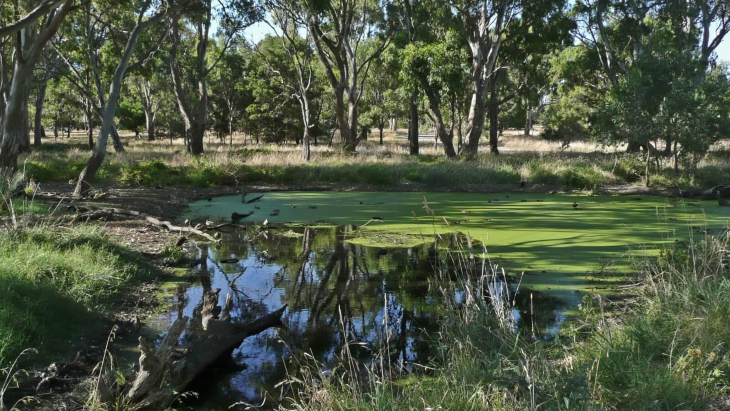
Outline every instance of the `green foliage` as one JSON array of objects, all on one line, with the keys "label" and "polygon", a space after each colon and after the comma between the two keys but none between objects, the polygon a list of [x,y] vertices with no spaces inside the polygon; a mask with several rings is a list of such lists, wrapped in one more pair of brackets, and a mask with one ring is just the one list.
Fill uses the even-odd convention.
[{"label": "green foliage", "polygon": [[141,103],[137,102],[120,101],[117,111],[118,125],[120,129],[128,130],[138,132],[142,130],[145,125],[145,115]]}]

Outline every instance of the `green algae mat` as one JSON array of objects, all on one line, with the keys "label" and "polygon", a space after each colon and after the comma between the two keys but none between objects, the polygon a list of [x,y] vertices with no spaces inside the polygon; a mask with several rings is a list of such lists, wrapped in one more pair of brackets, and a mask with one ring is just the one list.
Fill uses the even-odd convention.
[{"label": "green algae mat", "polygon": [[[483,245],[491,261],[504,268],[508,275],[521,278],[521,287],[542,292],[570,302],[577,302],[584,292],[610,292],[611,286],[632,273],[632,257],[656,254],[661,246],[705,235],[725,235],[730,217],[730,208],[719,206],[716,201],[698,201],[646,196],[589,196],[554,194],[391,192],[269,192],[261,200],[248,204],[242,203],[240,195],[221,197],[193,203],[185,217],[198,221],[204,219],[230,220],[232,212],[254,214],[240,221],[259,224],[265,220],[272,224],[357,226],[350,241],[366,246],[407,248],[427,242],[439,242],[439,236],[461,233],[473,240],[472,252],[481,252]],[[253,199],[261,194],[248,193],[245,200]]]}]

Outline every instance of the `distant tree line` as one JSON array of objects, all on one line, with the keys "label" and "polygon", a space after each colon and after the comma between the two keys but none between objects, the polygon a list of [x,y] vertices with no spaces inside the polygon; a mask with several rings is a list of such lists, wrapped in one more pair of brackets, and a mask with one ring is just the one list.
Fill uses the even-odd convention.
[{"label": "distant tree line", "polygon": [[[678,168],[694,169],[713,144],[728,134],[728,67],[717,61],[716,51],[730,29],[730,9],[727,1],[605,0],[251,0],[17,0],[0,5],[0,167],[16,168],[18,154],[36,145],[68,136],[72,128],[85,128],[92,157],[78,180],[77,194],[83,195],[103,161],[109,139],[116,152],[125,150],[117,129],[131,130],[146,140],[183,138],[192,156],[204,153],[206,133],[212,133],[220,143],[233,144],[233,133],[244,135],[244,141],[301,144],[303,157],[309,161],[311,144],[338,145],[346,152],[354,152],[365,138],[377,138],[382,145],[384,130],[407,126],[410,154],[418,155],[421,130],[427,122],[449,158],[475,156],[481,144],[498,155],[500,130],[521,127],[527,135],[540,123],[544,139],[590,139],[641,154],[647,165],[666,157]],[[254,24],[265,25],[270,34],[253,44],[246,37],[246,29]]]}]

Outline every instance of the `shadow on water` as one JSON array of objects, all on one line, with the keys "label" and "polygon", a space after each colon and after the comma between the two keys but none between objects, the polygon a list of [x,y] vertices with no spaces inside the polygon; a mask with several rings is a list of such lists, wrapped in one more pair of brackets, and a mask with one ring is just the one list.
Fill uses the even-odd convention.
[{"label": "shadow on water", "polygon": [[[358,230],[353,226],[318,228],[304,227],[270,230],[262,234],[252,226],[224,234],[220,244],[205,246],[198,251],[205,261],[192,280],[169,286],[171,307],[151,324],[163,329],[181,315],[191,317],[190,327],[202,328],[203,293],[221,289],[218,304],[222,305],[227,293],[232,293],[234,305],[231,315],[241,321],[256,318],[287,303],[289,307],[282,320],[286,328],[268,331],[248,339],[228,357],[200,377],[191,389],[201,395],[193,406],[203,409],[228,406],[239,401],[258,402],[266,392],[270,403],[280,395],[275,385],[285,379],[288,367],[291,372],[293,365],[286,360],[293,354],[311,353],[327,370],[336,367],[343,344],[343,333],[362,348],[353,351],[353,356],[365,362],[388,341],[391,364],[409,369],[413,363],[426,364],[433,357],[428,338],[438,331],[441,297],[431,286],[436,260],[444,250],[468,242],[461,235],[444,235],[440,240],[408,248],[376,248],[357,245],[348,241]],[[564,302],[535,292],[520,291],[516,296],[515,318],[522,327],[534,328],[538,333],[553,333],[563,319]],[[189,329],[181,338],[194,334],[199,330]]]}]

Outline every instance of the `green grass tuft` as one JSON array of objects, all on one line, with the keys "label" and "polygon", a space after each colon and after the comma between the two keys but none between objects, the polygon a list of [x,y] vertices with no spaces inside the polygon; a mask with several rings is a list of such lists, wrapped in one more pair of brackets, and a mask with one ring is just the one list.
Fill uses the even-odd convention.
[{"label": "green grass tuft", "polygon": [[65,230],[58,229],[52,230],[39,228],[12,235],[5,233],[0,234],[0,291],[3,297],[0,301],[0,364],[6,364],[17,356],[23,348],[33,347],[46,354],[60,351],[76,342],[75,338],[94,329],[97,324],[97,314],[124,286],[147,275],[150,269],[141,259],[139,255],[118,244],[99,228],[88,226],[80,226]]}]

